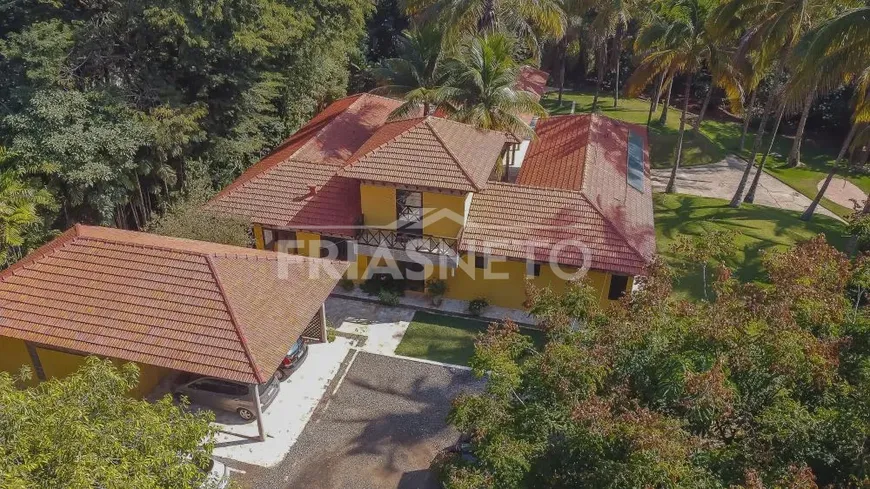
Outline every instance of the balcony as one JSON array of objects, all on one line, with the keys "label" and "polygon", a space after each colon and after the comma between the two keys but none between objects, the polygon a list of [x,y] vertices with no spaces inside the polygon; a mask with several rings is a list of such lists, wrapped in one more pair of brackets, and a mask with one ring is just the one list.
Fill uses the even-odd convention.
[{"label": "balcony", "polygon": [[365,253],[365,247],[377,248],[381,247],[402,252],[412,251],[439,256],[447,257],[455,260],[458,255],[458,244],[456,239],[445,238],[427,235],[375,228],[364,228],[359,233],[357,237],[358,244]]}]

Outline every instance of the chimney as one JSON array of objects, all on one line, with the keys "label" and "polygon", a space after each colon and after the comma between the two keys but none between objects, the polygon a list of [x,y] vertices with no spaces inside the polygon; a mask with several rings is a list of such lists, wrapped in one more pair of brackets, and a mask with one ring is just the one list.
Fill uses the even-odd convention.
[{"label": "chimney", "polygon": [[309,189],[308,194],[310,196],[314,196],[316,193],[317,188],[316,185],[309,185],[308,188]]}]

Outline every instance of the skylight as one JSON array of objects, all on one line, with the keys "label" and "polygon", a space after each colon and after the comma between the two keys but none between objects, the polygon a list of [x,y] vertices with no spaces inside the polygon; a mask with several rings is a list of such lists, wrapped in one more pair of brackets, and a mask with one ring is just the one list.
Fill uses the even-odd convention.
[{"label": "skylight", "polygon": [[630,130],[629,133],[627,153],[628,157],[627,168],[628,166],[627,177],[627,183],[638,191],[643,192],[644,186],[644,154],[643,150],[644,142],[643,137],[639,134]]}]

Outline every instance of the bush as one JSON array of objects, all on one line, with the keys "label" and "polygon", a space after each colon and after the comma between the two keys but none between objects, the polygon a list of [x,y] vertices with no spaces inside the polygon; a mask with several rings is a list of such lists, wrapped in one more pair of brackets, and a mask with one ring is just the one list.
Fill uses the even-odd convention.
[{"label": "bush", "polygon": [[435,306],[440,305],[442,297],[446,294],[448,287],[446,280],[436,279],[431,279],[426,282],[426,292]]},{"label": "bush", "polygon": [[395,279],[391,274],[377,274],[368,279],[360,285],[360,289],[369,295],[374,296],[379,295],[383,291],[388,291],[400,297],[404,295],[406,284],[403,279]]},{"label": "bush", "polygon": [[386,290],[381,290],[378,294],[378,298],[380,303],[388,306],[396,306],[400,304],[400,296],[392,291]]},{"label": "bush", "polygon": [[475,316],[480,316],[482,313],[489,305],[488,299],[484,297],[479,297],[469,302],[468,308],[468,312]]},{"label": "bush", "polygon": [[343,289],[348,292],[353,290],[355,286],[354,282],[350,279],[346,278],[343,278],[338,281],[338,285]]}]

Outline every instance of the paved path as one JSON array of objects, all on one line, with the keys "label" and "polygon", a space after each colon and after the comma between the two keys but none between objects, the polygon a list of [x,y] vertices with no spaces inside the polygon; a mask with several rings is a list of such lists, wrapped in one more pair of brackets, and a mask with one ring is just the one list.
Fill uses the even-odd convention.
[{"label": "paved path", "polygon": [[[707,165],[684,167],[677,171],[677,192],[693,195],[731,200],[747,163],[743,160],[732,155],[720,162]],[[763,173],[756,193],[755,204],[802,212],[810,205],[811,200],[769,174]],[[654,191],[664,191],[672,170],[668,169],[653,169],[651,177]],[[819,206],[818,213],[839,219],[836,215]],[[750,177],[754,177],[754,170]]]}]

